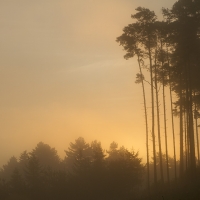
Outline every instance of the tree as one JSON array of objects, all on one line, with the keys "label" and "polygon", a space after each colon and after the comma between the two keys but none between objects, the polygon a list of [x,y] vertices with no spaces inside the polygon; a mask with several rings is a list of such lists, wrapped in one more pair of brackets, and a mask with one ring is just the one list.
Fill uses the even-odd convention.
[{"label": "tree", "polygon": [[70,146],[67,151],[66,149],[65,152],[67,156],[65,159],[66,164],[68,165],[68,169],[72,169],[70,170],[76,173],[81,173],[81,174],[86,170],[87,170],[90,164],[92,153],[91,149],[87,143],[85,142],[84,138],[80,137],[74,141],[76,142],[74,143],[70,142]]},{"label": "tree", "polygon": [[[199,139],[198,124],[198,119],[200,116],[200,115],[197,109],[197,105],[195,101],[195,103],[194,110],[195,108],[194,113],[195,124],[196,132],[196,140],[197,150],[197,154],[198,166],[200,166],[200,156],[199,153],[200,155],[199,148]],[[194,98],[196,96],[194,92]]]},{"label": "tree", "polygon": [[125,148],[123,146],[119,148],[118,147],[117,143],[112,142],[110,146],[110,150],[108,152],[108,156],[106,160],[107,164],[107,179],[106,184],[108,193],[111,193],[113,199],[118,198],[122,198],[126,199],[127,197],[132,195],[136,195],[137,191],[138,190],[134,188],[140,187],[139,186],[142,182],[142,178],[143,178],[142,174],[144,173],[144,167],[141,163],[141,158],[138,157],[138,153],[136,153],[133,151],[129,151]]},{"label": "tree", "polygon": [[30,157],[29,153],[27,151],[23,151],[20,156],[19,159],[19,171],[23,178],[24,179],[25,179],[25,175],[24,171],[28,165]]},{"label": "tree", "polygon": [[140,7],[136,8],[137,13],[133,15],[132,14],[132,18],[137,20],[138,28],[138,30],[140,34],[140,42],[141,46],[143,46],[147,56],[148,56],[149,62],[150,79],[151,87],[151,93],[152,119],[152,130],[153,146],[154,166],[154,182],[157,183],[157,176],[156,157],[155,137],[155,131],[154,108],[154,89],[153,72],[152,53],[153,53],[152,50],[155,46],[155,42],[156,38],[154,26],[153,25],[157,18],[154,12],[148,9]]},{"label": "tree", "polygon": [[42,170],[39,161],[35,155],[33,154],[31,154],[29,159],[28,164],[25,170],[26,182],[27,185],[31,193],[31,194],[36,195],[41,192],[40,191],[42,186]]},{"label": "tree", "polygon": [[35,156],[38,160],[40,164],[43,168],[53,168],[51,169],[55,170],[59,169],[60,161],[60,159],[55,148],[51,148],[48,144],[44,144],[43,142],[39,142],[36,147],[32,150],[31,154]]},{"label": "tree", "polygon": [[[158,82],[162,83],[163,97],[164,124],[165,136],[165,150],[167,170],[167,178],[169,183],[169,173],[168,138],[167,133],[165,92],[165,88],[168,84],[170,89],[171,111],[173,110],[172,99],[172,92],[176,94],[178,101],[177,99],[176,105],[179,110],[180,124],[180,175],[182,178],[184,171],[184,139],[183,132],[184,122],[183,124],[184,116],[187,116],[187,131],[185,143],[187,143],[187,158],[188,168],[191,174],[191,177],[195,178],[196,163],[195,158],[195,152],[194,121],[193,110],[195,103],[199,110],[200,106],[200,83],[199,79],[200,73],[200,56],[200,2],[196,0],[179,0],[173,5],[172,9],[163,9],[163,15],[166,20],[162,22],[157,21],[155,13],[146,8],[138,7],[135,14],[131,17],[136,21],[124,28],[123,33],[117,40],[123,46],[125,51],[127,52],[124,57],[127,59],[137,55],[137,57],[139,68],[143,65],[147,66],[147,64],[142,64],[148,60],[149,60],[150,83],[151,87],[152,123],[153,156],[154,168],[154,181],[156,184],[157,178],[157,173],[155,137],[154,97],[155,97],[157,109],[157,118],[158,132],[159,156],[161,179],[162,181],[162,154],[160,128],[160,116],[158,96]],[[176,167],[176,156],[175,139],[173,113],[172,114],[172,124],[174,155],[174,163]],[[142,82],[145,80],[144,76],[141,71],[137,75],[137,83]],[[198,148],[198,136],[197,139],[197,150]],[[177,171],[175,166],[175,177]]]},{"label": "tree", "polygon": [[95,140],[96,141],[92,141],[91,146],[92,156],[92,160],[93,166],[96,168],[94,169],[101,168],[102,168],[104,161],[105,155],[103,150],[101,146],[101,143]]},{"label": "tree", "polygon": [[169,43],[173,46],[173,50],[171,59],[172,67],[172,73],[174,77],[171,81],[177,86],[173,88],[177,95],[179,99],[180,117],[180,171],[181,177],[183,174],[183,121],[183,105],[187,115],[187,139],[189,154],[189,167],[191,174],[191,176],[195,177],[195,171],[196,167],[195,158],[194,132],[193,121],[193,109],[194,97],[193,95],[194,91],[200,91],[199,84],[199,78],[200,72],[199,68],[200,60],[199,61],[200,45],[199,31],[200,25],[199,21],[200,11],[200,5],[199,1],[179,0],[173,6],[171,10],[164,10],[164,15],[168,17],[171,21],[169,24],[170,32],[168,38]]},{"label": "tree", "polygon": [[116,160],[118,157],[119,150],[118,149],[118,144],[117,143],[113,141],[110,145],[110,147],[108,151],[107,150],[108,156],[107,160]]},{"label": "tree", "polygon": [[25,187],[25,182],[23,178],[20,173],[20,171],[16,168],[15,168],[11,176],[11,178],[9,182],[9,184],[11,188],[11,192],[15,194],[22,194],[24,193],[26,188]]},{"label": "tree", "polygon": [[139,7],[135,10],[138,12],[134,15],[132,15],[132,18],[137,20],[136,23],[131,24],[124,28],[124,32],[121,36],[117,38],[117,42],[120,42],[120,46],[121,44],[127,52],[125,56],[123,56],[127,59],[132,57],[137,54],[137,58],[140,72],[137,76],[137,82],[142,82],[143,95],[144,103],[145,114],[146,132],[146,143],[147,155],[147,159],[148,189],[149,187],[149,161],[148,138],[148,126],[147,115],[146,100],[144,86],[144,76],[141,69],[141,65],[143,62],[143,58],[148,56],[150,65],[149,69],[150,73],[151,95],[152,105],[152,125],[153,145],[154,163],[154,171],[155,169],[154,177],[154,181],[157,182],[156,163],[156,158],[155,135],[155,130],[154,125],[155,127],[154,112],[154,90],[153,75],[152,52],[153,54],[152,49],[155,45],[155,34],[153,24],[156,20],[156,16],[154,12],[148,9],[140,7]]},{"label": "tree", "polygon": [[[166,155],[167,175],[167,180],[169,184],[169,172],[168,153],[168,147],[167,130],[166,108],[165,91],[165,87],[167,84],[167,79],[166,79],[168,67],[167,63],[167,54],[165,51],[166,36],[167,32],[166,27],[167,24],[164,22],[160,22],[158,21],[154,24],[156,25],[157,39],[157,45],[158,47],[156,48],[157,52],[157,62],[155,66],[157,66],[155,69],[155,82],[157,82],[157,78],[162,85],[162,95],[163,103],[164,121],[164,125],[165,141]],[[162,155],[162,151],[161,146],[159,149],[159,153],[161,173],[161,178],[162,182],[164,182],[163,175],[163,170]],[[159,116],[159,112],[157,112],[157,116]],[[159,107],[159,106],[157,103],[157,107]],[[158,123],[159,125],[159,121],[158,119]],[[159,133],[159,137],[160,139],[160,135]],[[157,87],[156,90],[157,92]]]},{"label": "tree", "polygon": [[2,178],[7,181],[9,181],[13,172],[17,167],[18,169],[18,162],[16,157],[12,156],[9,160],[7,164],[5,165],[3,165],[2,170]]}]

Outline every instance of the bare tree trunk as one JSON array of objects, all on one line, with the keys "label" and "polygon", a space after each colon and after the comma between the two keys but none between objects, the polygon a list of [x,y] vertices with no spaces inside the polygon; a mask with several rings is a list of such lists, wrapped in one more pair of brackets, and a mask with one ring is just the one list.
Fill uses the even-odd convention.
[{"label": "bare tree trunk", "polygon": [[[169,170],[169,166],[168,151],[167,133],[166,115],[166,109],[165,94],[165,76],[163,67],[164,63],[163,58],[163,52],[161,56],[162,56],[162,83],[163,89],[162,87],[163,91],[163,103],[164,119],[164,123],[165,137],[165,141],[166,155],[167,175],[167,180],[168,184],[170,183]],[[162,40],[161,41],[161,51],[163,51],[163,47]]]},{"label": "bare tree trunk", "polygon": [[[174,123],[173,108],[173,103],[172,94],[172,90],[171,81],[169,82],[170,98],[171,114],[172,131],[173,139],[173,144],[174,160],[174,173],[175,179],[177,182],[177,172],[176,157],[176,152],[175,137]],[[169,59],[168,51],[168,47],[167,50],[167,55],[168,67],[170,67]],[[169,80],[171,77],[170,68],[169,69]]]},{"label": "bare tree trunk", "polygon": [[[150,187],[150,179],[149,164],[149,146],[148,142],[149,140],[148,135],[149,137],[148,130],[148,120],[147,113],[146,98],[145,91],[144,82],[142,78],[142,82],[143,98],[144,105],[145,117],[146,133],[146,144],[147,160],[147,187],[149,191]],[[138,62],[140,73],[143,76],[142,70],[140,62],[140,58],[138,54],[137,57],[138,55]]]},{"label": "bare tree trunk", "polygon": [[165,136],[165,140],[166,154],[166,158],[167,172],[167,179],[168,183],[170,182],[169,171],[169,166],[168,151],[168,147],[167,136],[167,132],[166,117],[166,108],[165,95],[165,91],[164,80],[163,83],[163,102],[164,116],[164,122]]},{"label": "bare tree trunk", "polygon": [[[195,115],[194,113],[195,118],[194,116],[195,120],[196,134],[196,138],[197,152],[198,166],[200,166],[200,161],[199,148],[199,144],[198,129],[198,114],[196,102],[195,101],[194,107],[195,105]],[[196,95],[194,91],[194,93],[194,98]]]},{"label": "bare tree trunk", "polygon": [[157,184],[157,168],[156,155],[156,151],[155,136],[155,129],[154,125],[155,127],[154,114],[154,93],[153,78],[152,62],[152,59],[150,45],[150,38],[149,41],[149,49],[148,47],[149,54],[150,68],[150,72],[151,88],[151,92],[152,114],[152,131],[153,147],[153,152],[154,168],[154,183]]},{"label": "bare tree trunk", "polygon": [[192,178],[195,178],[194,174],[195,176],[196,165],[195,152],[195,148],[194,133],[194,129],[193,118],[192,105],[192,101],[191,97],[192,98],[191,92],[190,90],[190,94],[189,109],[190,109],[189,112],[189,129],[190,145],[190,167],[192,175]]},{"label": "bare tree trunk", "polygon": [[187,124],[187,134],[186,132],[187,136],[187,169],[190,169],[191,163],[190,147],[190,121],[189,106],[189,93],[188,78],[188,73],[187,71],[185,78],[186,87],[185,92],[185,106],[184,111],[186,112],[187,122],[186,120]]},{"label": "bare tree trunk", "polygon": [[196,143],[197,147],[197,156],[198,162],[198,166],[200,166],[200,161],[199,148],[199,138],[198,133],[199,135],[198,130],[198,118],[195,119],[196,133],[196,141],[197,145]]},{"label": "bare tree trunk", "polygon": [[184,111],[184,126],[185,140],[185,167],[186,171],[188,167],[188,145],[187,130],[187,114],[185,110]]},{"label": "bare tree trunk", "polygon": [[179,93],[180,99],[180,178],[184,177],[183,176],[183,113],[182,102],[183,104],[182,100],[183,102],[182,95],[182,77],[180,73],[180,93],[179,91],[180,95]]},{"label": "bare tree trunk", "polygon": [[160,168],[161,182],[164,183],[163,168],[162,150],[161,138],[160,129],[160,118],[159,103],[158,94],[157,73],[157,64],[156,57],[157,51],[155,54],[155,74],[154,72],[155,76],[155,84],[156,100],[157,116],[157,121],[158,137],[159,153]]},{"label": "bare tree trunk", "polygon": [[188,65],[186,66],[188,74],[188,83],[189,89],[188,93],[189,93],[188,99],[189,99],[188,103],[189,121],[189,130],[190,146],[190,164],[191,178],[194,179],[195,179],[196,170],[196,166],[195,149],[194,132],[193,115],[192,104],[193,106],[192,91],[192,82],[191,71],[191,67],[188,59]]},{"label": "bare tree trunk", "polygon": [[177,163],[176,158],[176,151],[175,136],[174,123],[173,108],[173,104],[172,93],[171,82],[170,85],[170,98],[171,114],[172,128],[173,142],[173,146],[174,162],[174,175],[176,182],[177,180],[177,166],[176,161]]},{"label": "bare tree trunk", "polygon": [[185,109],[185,111],[187,115],[186,114],[187,120],[187,134],[186,132],[187,136],[186,134],[187,138],[187,170],[190,166],[190,144],[189,129],[189,115],[186,111]]}]

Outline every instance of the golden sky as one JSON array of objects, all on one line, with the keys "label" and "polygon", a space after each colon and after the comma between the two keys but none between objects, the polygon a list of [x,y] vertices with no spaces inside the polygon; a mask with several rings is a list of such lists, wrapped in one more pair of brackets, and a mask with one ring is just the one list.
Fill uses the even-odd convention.
[{"label": "golden sky", "polygon": [[37,0],[33,1],[21,0],[0,0],[0,110],[0,165],[5,164],[10,157],[14,155],[18,157],[23,150],[29,151],[42,141],[57,149],[62,158],[68,145],[80,136],[84,137],[87,142],[97,139],[102,142],[103,147],[108,149],[110,143],[114,140],[120,145],[138,150],[141,156],[145,156],[145,125],[143,115],[143,102],[141,90],[141,85],[135,84],[135,74],[139,71],[135,59],[124,60],[122,48],[115,42],[116,38],[122,34],[122,28],[132,22],[131,15],[138,6],[147,7],[154,10],[159,16],[162,7],[171,7],[175,0],[103,0],[99,1],[93,0]]}]

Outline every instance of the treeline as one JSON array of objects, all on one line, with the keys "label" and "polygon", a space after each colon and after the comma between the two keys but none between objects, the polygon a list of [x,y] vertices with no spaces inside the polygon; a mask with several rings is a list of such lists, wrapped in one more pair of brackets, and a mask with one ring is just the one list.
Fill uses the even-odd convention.
[{"label": "treeline", "polygon": [[[123,30],[123,34],[116,39],[126,52],[125,59],[136,57],[138,64],[139,73],[136,76],[136,83],[141,83],[143,94],[146,128],[147,176],[147,187],[149,190],[151,186],[150,165],[150,157],[153,157],[153,183],[156,185],[163,185],[167,182],[170,186],[170,161],[168,153],[169,133],[173,143],[174,176],[176,181],[183,182],[186,173],[190,181],[194,182],[197,178],[200,161],[198,122],[200,105],[200,0],[179,0],[174,3],[171,9],[162,8],[163,19],[159,20],[154,12],[147,8],[139,7],[136,9],[136,13],[132,15],[133,23],[126,26]],[[149,115],[146,98],[146,84],[150,85],[149,93],[151,97],[151,110]],[[179,118],[179,131],[175,133],[174,120],[175,116]],[[149,78],[145,78],[147,73],[143,73],[143,70],[147,70]],[[170,107],[167,108],[166,101],[170,101]],[[166,110],[170,110],[171,114],[168,117]],[[166,162],[163,162],[163,155],[164,153]],[[177,167],[177,160],[179,160],[179,164]],[[167,172],[167,176],[163,175]],[[162,123],[163,131],[161,128]]]},{"label": "treeline", "polygon": [[109,150],[105,151],[103,150],[100,142],[94,141],[90,144],[86,142],[81,136],[74,143],[70,143],[69,148],[65,151],[66,155],[64,159],[60,159],[55,148],[41,142],[30,152],[25,151],[21,153],[18,159],[15,157],[11,157],[7,164],[3,165],[0,172],[0,200],[9,200],[13,199],[17,200],[46,199],[50,200],[75,199],[93,199],[97,200],[104,199],[129,199],[134,196],[138,196],[141,188],[144,177],[145,166],[141,163],[141,159],[136,152],[127,150],[125,147],[118,147],[118,143],[111,142]]}]

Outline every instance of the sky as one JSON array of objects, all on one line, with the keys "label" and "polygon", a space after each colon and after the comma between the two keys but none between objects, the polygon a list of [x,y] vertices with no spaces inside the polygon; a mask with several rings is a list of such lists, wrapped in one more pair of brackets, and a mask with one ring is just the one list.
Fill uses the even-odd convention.
[{"label": "sky", "polygon": [[99,1],[91,0],[37,0],[33,1],[21,0],[0,0],[0,120],[0,166],[6,163],[11,156],[18,157],[24,150],[31,151],[41,141],[57,149],[59,155],[63,158],[70,142],[74,142],[78,137],[82,137],[88,142],[95,140],[100,141],[105,149],[109,149],[109,144],[113,141],[128,148],[140,152],[141,157],[145,157],[145,125],[141,85],[135,84],[135,77],[139,70],[135,59],[125,60],[123,57],[125,53],[116,41],[116,37],[120,36],[124,27],[134,21],[130,18],[138,6],[146,7],[155,11],[157,15],[161,15],[161,7],[171,8],[175,0],[103,0]]}]

